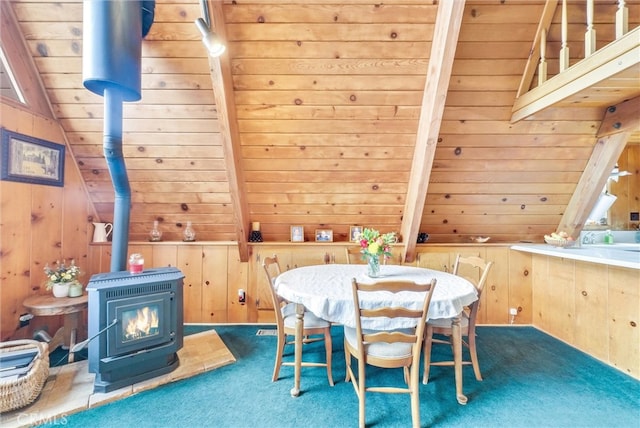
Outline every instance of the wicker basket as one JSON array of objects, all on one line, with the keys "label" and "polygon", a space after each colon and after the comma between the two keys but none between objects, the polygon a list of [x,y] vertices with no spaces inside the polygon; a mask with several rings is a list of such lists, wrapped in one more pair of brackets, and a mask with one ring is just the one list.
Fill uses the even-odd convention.
[{"label": "wicker basket", "polygon": [[11,351],[24,350],[32,348],[36,348],[37,352],[34,358],[34,364],[27,373],[17,378],[0,379],[0,413],[8,412],[29,405],[38,398],[47,379],[49,374],[49,364],[48,343],[40,342],[33,340],[16,340],[0,343],[0,356]]},{"label": "wicker basket", "polygon": [[562,248],[567,248],[573,246],[576,242],[573,240],[561,239],[557,239],[549,238],[545,237],[544,239],[547,244],[557,247]]}]

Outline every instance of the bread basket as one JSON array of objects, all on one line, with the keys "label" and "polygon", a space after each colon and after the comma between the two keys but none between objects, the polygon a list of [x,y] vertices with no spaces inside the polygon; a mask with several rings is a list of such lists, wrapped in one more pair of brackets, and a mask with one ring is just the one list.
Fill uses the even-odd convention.
[{"label": "bread basket", "polygon": [[562,248],[567,248],[572,246],[577,242],[574,240],[570,240],[562,238],[561,239],[546,237],[545,235],[544,239],[547,244],[557,247]]}]

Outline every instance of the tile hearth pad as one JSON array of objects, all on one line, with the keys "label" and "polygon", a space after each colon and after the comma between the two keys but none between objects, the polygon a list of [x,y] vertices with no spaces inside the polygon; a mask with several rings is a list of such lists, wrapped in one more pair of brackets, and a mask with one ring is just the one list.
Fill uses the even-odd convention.
[{"label": "tile hearth pad", "polygon": [[168,383],[194,376],[235,362],[235,358],[214,330],[210,330],[185,336],[183,348],[177,352],[181,363],[177,369],[169,373],[107,393],[93,393],[95,375],[88,372],[88,360],[50,368],[50,375],[38,399],[30,405],[20,409],[0,415],[0,424],[4,428],[24,427],[46,423],[62,422],[65,416],[90,408],[105,404]]}]

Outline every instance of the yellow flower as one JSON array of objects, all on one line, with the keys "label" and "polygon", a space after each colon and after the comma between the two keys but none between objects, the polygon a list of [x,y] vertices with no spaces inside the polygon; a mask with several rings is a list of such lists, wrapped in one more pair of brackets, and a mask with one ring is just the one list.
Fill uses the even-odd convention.
[{"label": "yellow flower", "polygon": [[51,268],[47,263],[44,268],[45,274],[48,279],[45,285],[48,290],[56,283],[69,283],[77,281],[77,277],[81,275],[80,269],[75,265],[75,261],[73,259],[68,267],[63,259],[62,264],[58,261],[55,262],[55,267]]},{"label": "yellow flower", "polygon": [[375,241],[370,243],[367,249],[369,253],[374,254],[378,254],[378,253],[380,249],[380,245],[376,242]]}]

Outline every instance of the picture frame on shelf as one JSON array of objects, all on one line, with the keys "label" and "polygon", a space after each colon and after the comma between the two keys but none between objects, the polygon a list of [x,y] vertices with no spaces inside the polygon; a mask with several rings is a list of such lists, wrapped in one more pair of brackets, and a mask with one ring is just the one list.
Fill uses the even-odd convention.
[{"label": "picture frame on shelf", "polygon": [[333,230],[331,229],[316,229],[315,232],[315,241],[318,242],[333,242]]},{"label": "picture frame on shelf", "polygon": [[358,242],[359,240],[359,236],[363,231],[363,227],[361,226],[351,226],[350,229],[349,238],[349,242]]},{"label": "picture frame on shelf", "polygon": [[293,242],[304,242],[304,227],[300,225],[294,225],[296,226],[291,226],[290,235],[290,241]]},{"label": "picture frame on shelf", "polygon": [[0,171],[0,180],[64,187],[64,172],[65,146],[18,133],[1,128],[2,160]]}]

